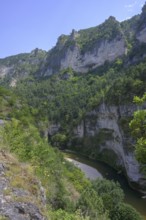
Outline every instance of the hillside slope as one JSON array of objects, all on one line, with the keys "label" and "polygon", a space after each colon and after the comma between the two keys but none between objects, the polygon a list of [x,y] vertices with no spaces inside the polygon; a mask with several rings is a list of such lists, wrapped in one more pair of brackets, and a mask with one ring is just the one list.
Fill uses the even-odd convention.
[{"label": "hillside slope", "polygon": [[9,153],[1,150],[0,155],[0,196],[1,200],[0,205],[0,218],[7,219],[15,220],[20,219],[34,219],[43,220],[48,219],[45,217],[46,207],[46,200],[45,191],[40,182],[34,175],[33,167],[27,164],[22,164],[13,156]]},{"label": "hillside slope", "polygon": [[[123,171],[127,177],[131,185],[141,191],[146,191],[146,180],[141,168],[134,155],[135,143],[135,139],[131,137],[129,123],[133,116],[134,111],[140,108],[133,104],[134,95],[142,97],[146,90],[146,3],[142,9],[142,13],[126,21],[118,22],[114,17],[110,17],[102,24],[96,27],[78,31],[73,30],[69,36],[64,35],[60,36],[55,47],[47,52],[37,49],[28,54],[22,54],[6,58],[0,60],[0,84],[7,87],[20,97],[15,104],[13,99],[9,99],[8,95],[2,93],[1,106],[5,106],[0,117],[7,120],[14,118],[18,120],[23,119],[24,124],[33,123],[39,130],[41,136],[46,137],[54,147],[65,148],[76,150],[96,160],[100,158],[115,168]],[[13,111],[9,111],[12,106]]]}]

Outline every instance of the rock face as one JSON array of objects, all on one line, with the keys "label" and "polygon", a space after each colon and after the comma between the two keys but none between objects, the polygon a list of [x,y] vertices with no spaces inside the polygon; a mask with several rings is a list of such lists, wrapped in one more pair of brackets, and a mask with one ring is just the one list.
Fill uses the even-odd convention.
[{"label": "rock face", "polygon": [[9,74],[10,71],[11,73],[12,67],[9,67],[2,65],[0,67],[0,78],[2,78]]},{"label": "rock face", "polygon": [[63,35],[60,36],[56,45],[51,51],[49,51],[41,73],[42,76],[49,76],[63,70],[68,68],[72,68],[75,72],[80,73],[86,73],[94,70],[98,67],[105,64],[105,62],[112,62],[121,57],[127,55],[128,49],[128,44],[131,45],[131,42],[135,41],[135,46],[137,46],[137,42],[140,45],[146,42],[146,24],[145,26],[146,18],[146,6],[144,6],[141,15],[135,19],[135,18],[125,22],[125,26],[123,22],[118,22],[114,17],[110,17],[102,24],[96,27],[78,31],[73,30],[69,36]]},{"label": "rock face", "polygon": [[0,82],[4,80],[8,82],[11,87],[15,86],[18,80],[26,77],[30,75],[28,74],[35,74],[40,68],[42,62],[44,61],[46,53],[45,51],[37,49],[36,49],[31,52],[32,53],[19,54],[14,56],[8,57],[4,59],[0,59]]},{"label": "rock face", "polygon": [[[27,170],[26,172],[25,168],[20,165],[14,158],[3,151],[1,151],[0,154],[0,218],[3,217],[3,219],[18,220],[46,220],[47,218],[42,214],[43,206],[45,207],[46,202],[45,199],[44,191],[42,191],[42,187],[39,182],[38,183],[35,179],[31,179],[32,183],[30,183],[29,176],[26,175]],[[39,190],[34,193],[32,193],[30,189],[32,187],[35,191],[35,186],[37,186]],[[27,188],[26,190],[24,179],[27,181],[27,185],[32,186]],[[42,205],[41,204],[38,208],[38,205],[41,200]],[[25,177],[24,175],[23,171],[24,173],[25,171]],[[42,206],[42,210],[41,211],[41,206]],[[15,181],[16,178],[16,183]]]},{"label": "rock face", "polygon": [[142,43],[146,43],[146,27],[140,31],[137,36],[137,39]]},{"label": "rock face", "polygon": [[114,60],[118,57],[122,56],[122,55],[126,54],[126,47],[125,42],[123,38],[120,39],[116,38],[111,41],[105,40],[100,43],[100,45],[97,41],[97,43],[93,49],[94,50],[89,51],[82,55],[78,47],[76,46],[72,49],[74,50],[68,49],[66,52],[65,56],[60,62],[60,69],[62,70],[67,68],[70,67],[76,72],[86,73],[87,72],[90,70],[94,69],[99,66],[104,64],[106,60],[107,61],[110,61],[109,62]]},{"label": "rock face", "polygon": [[[140,16],[136,21],[128,21],[124,27],[123,23],[118,22],[114,17],[110,17],[102,24],[98,26],[84,30],[76,31],[74,29],[70,35],[61,35],[58,39],[56,46],[47,52],[36,49],[29,54],[21,54],[15,57],[10,57],[0,61],[0,78],[4,78],[6,76],[11,76],[12,80],[10,85],[15,86],[16,81],[14,80],[17,78],[22,78],[29,75],[30,73],[36,76],[41,77],[48,77],[52,75],[52,74],[56,74],[68,68],[70,68],[77,73],[86,73],[94,70],[98,67],[105,64],[107,62],[112,62],[121,57],[127,55],[128,47],[127,43],[131,44],[131,40],[133,43],[133,39],[140,44],[146,43],[145,9]],[[127,26],[130,28],[127,30]]]},{"label": "rock face", "polygon": [[[33,74],[36,77],[48,77],[52,75],[52,74],[56,74],[68,68],[70,68],[77,73],[83,74],[91,71],[95,71],[97,67],[106,64],[106,62],[112,62],[119,58],[125,57],[128,53],[128,48],[133,47],[133,49],[137,47],[146,43],[146,5],[144,5],[141,15],[132,18],[126,21],[122,22],[118,22],[115,18],[111,16],[100,25],[90,28],[82,30],[76,31],[74,29],[70,35],[61,35],[58,39],[56,46],[47,52],[37,49],[33,50],[31,53],[25,54],[21,54],[3,59],[0,59],[0,80],[4,80],[12,86],[15,86],[18,80]],[[133,57],[133,61],[135,61],[135,57]],[[141,55],[139,59],[142,59]],[[128,60],[128,57],[125,58]]]},{"label": "rock face", "polygon": [[47,134],[49,134],[51,136],[55,134],[59,131],[60,127],[60,124],[51,124],[53,125],[49,126],[49,131],[48,129]]},{"label": "rock face", "polygon": [[[89,36],[91,32],[84,30],[77,32],[73,30],[70,36],[60,36],[56,45],[48,54],[45,65],[46,67],[42,73],[43,75],[47,76],[57,73],[62,70],[67,69],[68,67],[72,68],[75,72],[80,73],[86,73],[89,71],[93,70],[99,66],[103,65],[106,61],[110,62],[115,60],[115,59],[124,55],[127,53],[126,41],[123,33],[118,22],[112,17],[108,18],[101,26],[93,28],[94,29],[95,39],[93,39]],[[85,45],[82,47],[80,43],[85,38],[87,38]],[[110,33],[108,29],[104,34],[103,29],[110,25]]]},{"label": "rock face", "polygon": [[[132,105],[120,106],[119,107],[115,106],[109,106],[102,104],[95,110],[87,114],[84,121],[81,122],[74,131],[74,135],[75,135],[77,139],[84,139],[91,145],[89,147],[91,152],[87,155],[95,159],[98,154],[102,157],[103,154],[104,156],[103,160],[108,163],[109,163],[113,166],[121,168],[124,170],[131,185],[135,188],[140,191],[146,191],[146,180],[143,175],[140,171],[140,167],[138,163],[135,158],[133,151],[129,149],[129,145],[131,148],[132,142],[131,138],[126,136],[124,131],[120,125],[120,121],[124,118],[132,115],[132,113],[136,110],[136,106]],[[106,152],[109,158],[105,158],[105,154]],[[89,148],[83,145],[82,148]],[[96,142],[92,140],[96,137]],[[88,137],[92,142],[88,142]],[[81,146],[79,146],[81,151]],[[108,159],[108,161],[105,160]]]},{"label": "rock face", "polygon": [[[73,146],[72,150],[73,149],[79,151],[84,154],[90,158],[95,159],[101,159],[108,164],[109,164],[115,168],[123,171],[126,175],[129,182],[131,186],[142,193],[146,193],[146,179],[144,175],[140,172],[140,166],[135,157],[134,153],[133,144],[133,140],[125,129],[122,125],[122,121],[124,120],[124,125],[127,119],[127,127],[129,119],[137,109],[137,106],[133,104],[129,105],[114,106],[109,106],[103,103],[99,107],[92,111],[88,113],[78,126],[73,129],[72,134],[72,142],[68,143],[68,147]],[[60,131],[62,125],[56,124],[51,124],[48,130],[49,137],[54,135]],[[146,106],[141,107],[146,109]]]},{"label": "rock face", "polygon": [[[5,79],[6,83],[12,86],[16,85],[18,79],[24,78],[30,75],[30,81],[32,76],[44,77],[59,73],[61,71],[68,68],[72,68],[76,73],[86,73],[94,70],[107,62],[111,62],[126,55],[127,54],[126,60],[129,65],[131,61],[129,59],[127,52],[127,45],[133,49],[140,46],[144,48],[143,45],[146,46],[146,3],[139,17],[134,22],[131,18],[126,24],[118,22],[115,18],[111,17],[102,24],[96,27],[78,31],[73,30],[69,36],[61,35],[58,40],[56,46],[47,52],[36,49],[29,54],[21,54],[0,60],[0,82]],[[131,116],[134,110],[135,106],[107,106],[103,104],[97,109],[89,113],[78,127],[74,129],[73,135],[74,135],[76,139],[85,139],[89,140],[90,145],[85,147],[88,151],[89,156],[91,152],[91,158],[98,154],[108,154],[106,159],[112,157],[112,160],[108,162],[113,163],[112,165],[124,168],[130,182],[141,185],[140,186],[142,190],[145,181],[139,171],[139,166],[133,154],[132,150],[127,150],[128,142],[132,142],[131,141],[120,125],[120,119]],[[49,135],[53,135],[58,132],[60,128],[60,123],[52,125],[49,130]],[[140,55],[139,62],[146,54],[144,51],[143,56]],[[66,79],[70,76],[66,75]],[[84,146],[85,142],[81,145]],[[4,122],[0,122],[1,125]],[[134,60],[135,57],[131,58]]]},{"label": "rock face", "polygon": [[146,4],[145,4],[142,9],[142,12],[140,16],[140,21],[138,27],[137,33],[136,36],[137,40],[141,43],[146,43]]}]

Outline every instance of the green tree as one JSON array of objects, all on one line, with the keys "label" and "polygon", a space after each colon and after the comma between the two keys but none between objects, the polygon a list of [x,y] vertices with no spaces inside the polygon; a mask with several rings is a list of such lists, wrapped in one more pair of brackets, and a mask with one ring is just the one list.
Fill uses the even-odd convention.
[{"label": "green tree", "polygon": [[65,134],[62,134],[59,133],[55,134],[51,139],[51,143],[52,141],[53,146],[59,147],[63,147],[65,145],[67,138]]},{"label": "green tree", "polygon": [[95,181],[93,181],[92,185],[97,194],[102,200],[105,211],[109,213],[109,218],[112,220],[141,220],[140,214],[133,208],[130,205],[124,204],[124,195],[123,191],[120,187],[119,183],[115,183],[114,181],[111,181],[103,179],[98,179]]},{"label": "green tree", "polygon": [[[134,111],[134,116],[129,125],[131,129],[132,133],[132,134],[136,140],[135,149],[136,156],[139,162],[143,163],[141,164],[146,164],[146,110],[144,109],[140,110],[139,110],[135,112]],[[134,99],[134,102],[139,105],[142,105],[146,100],[146,94],[144,94],[142,98],[137,97],[137,95]]]},{"label": "green tree", "polygon": [[111,220],[116,219],[114,214],[118,212],[119,205],[120,206],[124,199],[124,194],[122,189],[121,189],[119,184],[114,182],[115,181],[104,180],[106,179],[100,179],[102,180],[97,179],[96,181],[93,181],[93,187],[97,194],[102,199],[105,210],[109,212],[109,216]]},{"label": "green tree", "polygon": [[103,202],[101,197],[99,197],[95,190],[91,187],[87,187],[82,193],[77,205],[77,206],[81,211],[84,217],[85,216],[90,216],[90,219],[92,220],[101,218],[101,215],[103,218],[101,219],[106,219],[104,218],[108,216],[105,214],[103,214],[104,212]]},{"label": "green tree", "polygon": [[[142,220],[142,218],[138,212],[130,205],[122,203],[119,208],[118,211],[117,215],[115,219],[116,220]],[[114,220],[113,218],[112,220]]]}]

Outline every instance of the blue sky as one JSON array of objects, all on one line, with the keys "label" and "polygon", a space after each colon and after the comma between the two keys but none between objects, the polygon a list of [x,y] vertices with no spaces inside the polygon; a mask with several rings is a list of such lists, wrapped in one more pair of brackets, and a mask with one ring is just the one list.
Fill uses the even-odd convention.
[{"label": "blue sky", "polygon": [[70,34],[73,28],[74,29],[78,30],[90,27],[95,26],[101,23],[111,15],[116,17],[117,20],[121,21],[129,18],[137,14],[141,13],[141,9],[146,0],[0,0],[0,58],[21,53],[29,52],[36,48],[47,50],[51,49],[56,43],[58,37],[62,34]]}]

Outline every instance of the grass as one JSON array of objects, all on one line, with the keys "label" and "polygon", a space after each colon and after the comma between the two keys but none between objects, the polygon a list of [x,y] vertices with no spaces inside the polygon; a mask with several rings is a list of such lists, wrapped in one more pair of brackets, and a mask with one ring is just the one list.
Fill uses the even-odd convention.
[{"label": "grass", "polygon": [[[3,175],[8,181],[8,187],[3,191],[3,195],[10,198],[10,201],[24,202],[26,203],[31,201],[34,204],[43,212],[45,212],[45,208],[43,206],[41,199],[40,184],[34,174],[34,170],[32,166],[28,164],[24,163],[20,163],[16,157],[7,151],[1,149],[0,152],[0,161],[4,166],[5,170]],[[0,216],[0,220],[7,219],[5,218],[4,218]],[[22,192],[22,195],[18,193],[16,192],[18,191]]]},{"label": "grass", "polygon": [[7,220],[9,219],[4,216],[0,215],[0,220]]}]

